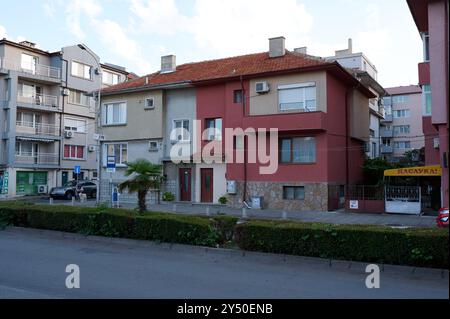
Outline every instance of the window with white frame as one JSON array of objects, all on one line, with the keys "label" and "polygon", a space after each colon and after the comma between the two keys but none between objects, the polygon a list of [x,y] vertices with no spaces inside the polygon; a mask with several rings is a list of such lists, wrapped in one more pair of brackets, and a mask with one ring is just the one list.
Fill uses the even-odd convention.
[{"label": "window with white frame", "polygon": [[173,129],[172,140],[175,141],[189,141],[190,139],[189,124],[189,120],[187,119],[178,119],[173,121]]},{"label": "window with white frame", "polygon": [[278,92],[279,108],[281,111],[296,110],[301,110],[306,112],[315,111],[316,109],[316,86],[314,82],[309,83],[282,85],[278,86]]},{"label": "window with white frame", "polygon": [[405,118],[410,116],[410,110],[408,109],[403,109],[401,110],[394,110],[393,113],[393,117],[396,118]]},{"label": "window with white frame", "polygon": [[424,62],[428,62],[430,57],[429,56],[429,36],[428,32],[424,32],[423,34],[422,32],[423,48],[423,58]]},{"label": "window with white frame", "polygon": [[399,149],[408,149],[412,146],[410,146],[410,141],[398,141],[394,142],[394,148]]},{"label": "window with white frame", "polygon": [[395,125],[394,128],[394,134],[396,135],[400,135],[409,134],[410,132],[410,125]]},{"label": "window with white frame", "polygon": [[88,65],[79,62],[73,61],[72,60],[71,67],[71,75],[74,76],[90,80],[91,78],[91,73],[92,67]]},{"label": "window with white frame", "polygon": [[64,129],[67,131],[71,131],[79,133],[86,133],[86,122],[85,120],[81,120],[69,118],[65,118],[64,121]]},{"label": "window with white frame", "polygon": [[428,84],[426,84],[422,86],[422,96],[423,102],[422,100],[423,106],[423,115],[428,116],[430,116],[432,113],[432,105],[431,86]]},{"label": "window with white frame", "polygon": [[37,155],[39,151],[39,147],[37,143],[23,142],[16,142],[15,149],[16,155],[19,156],[35,156]]},{"label": "window with white frame", "polygon": [[115,125],[126,124],[126,118],[127,104],[124,102],[120,102],[116,103],[111,103],[105,104],[103,105],[102,116],[102,124],[105,125]]},{"label": "window with white frame", "polygon": [[116,165],[121,166],[125,166],[127,161],[128,161],[128,147],[127,143],[114,143],[112,144],[104,144],[103,153],[104,154],[103,158],[104,166],[106,166],[107,162],[107,156],[114,156]]},{"label": "window with white frame", "polygon": [[71,159],[84,159],[84,151],[85,147],[81,145],[64,145],[64,158]]},{"label": "window with white frame", "polygon": [[155,107],[154,102],[154,98],[152,97],[147,97],[149,98],[145,98],[144,104],[144,108],[147,109],[153,109]]},{"label": "window with white frame", "polygon": [[69,103],[74,104],[80,105],[88,107],[94,107],[95,105],[95,99],[92,97],[83,92],[71,89],[69,95]]},{"label": "window with white frame", "polygon": [[395,103],[404,103],[408,102],[408,96],[406,95],[396,95],[392,97],[392,102]]},{"label": "window with white frame", "polygon": [[222,139],[222,118],[211,118],[205,120],[206,138],[206,140],[211,141],[215,140],[217,141],[221,141]]},{"label": "window with white frame", "polygon": [[110,85],[114,85],[119,83],[119,75],[108,71],[103,70],[102,73],[102,80],[103,84]]},{"label": "window with white frame", "polygon": [[38,63],[38,57],[23,53],[21,55],[21,68],[24,70],[29,71],[36,72],[36,67]]}]

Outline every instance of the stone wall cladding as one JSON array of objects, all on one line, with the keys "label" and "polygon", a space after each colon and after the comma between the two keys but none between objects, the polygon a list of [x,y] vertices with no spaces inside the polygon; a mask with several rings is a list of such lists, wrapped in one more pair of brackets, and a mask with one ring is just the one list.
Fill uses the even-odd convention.
[{"label": "stone wall cladding", "polygon": [[[247,182],[247,193],[249,198],[252,196],[263,196],[263,208],[284,210],[291,211],[328,211],[328,183],[313,183],[291,182]],[[305,200],[287,200],[283,199],[283,186],[305,186]],[[244,182],[237,182],[237,195],[227,195],[228,199],[228,204],[233,207],[242,207],[242,194],[244,186]]]}]

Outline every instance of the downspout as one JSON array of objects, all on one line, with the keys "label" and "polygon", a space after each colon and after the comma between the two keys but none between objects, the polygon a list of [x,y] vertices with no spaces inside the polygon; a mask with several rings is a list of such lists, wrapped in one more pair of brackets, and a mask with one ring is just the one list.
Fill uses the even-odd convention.
[{"label": "downspout", "polygon": [[345,97],[345,155],[346,175],[345,179],[346,181],[346,186],[348,189],[349,183],[349,117],[349,110],[348,112],[349,106],[349,95],[352,91],[354,87],[347,89]]},{"label": "downspout", "polygon": [[[62,112],[59,117],[60,121],[60,135],[62,138],[60,141],[59,150],[59,166],[58,173],[61,172],[62,166],[62,160],[61,160],[63,152],[63,137],[64,138],[62,133],[63,123],[63,118],[65,110],[65,95],[61,93],[62,101]],[[61,59],[64,63],[65,61],[65,78],[63,88],[62,86],[63,91],[67,88],[68,78],[68,62],[66,59],[62,58]]]},{"label": "downspout", "polygon": [[[244,181],[242,199],[244,205],[245,205],[247,198],[247,146],[248,142],[247,137],[244,133],[243,141],[244,151]],[[242,94],[243,119],[245,118],[246,114],[246,102],[245,104],[246,99],[245,88],[244,89],[243,78],[241,74],[240,79]]]}]

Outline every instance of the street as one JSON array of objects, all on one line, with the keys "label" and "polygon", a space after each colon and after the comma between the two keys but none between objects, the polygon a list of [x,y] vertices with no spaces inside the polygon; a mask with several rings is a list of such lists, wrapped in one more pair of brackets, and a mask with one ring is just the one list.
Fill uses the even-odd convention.
[{"label": "street", "polygon": [[[385,266],[380,276],[380,288],[367,289],[365,284],[366,278],[365,268],[367,264],[331,261],[322,259],[247,252],[180,245],[160,244],[143,241],[91,237],[75,234],[19,228],[8,228],[0,232],[0,298],[295,298],[448,298],[448,271],[395,266]],[[66,289],[67,264],[78,264],[80,272],[80,288]]]}]

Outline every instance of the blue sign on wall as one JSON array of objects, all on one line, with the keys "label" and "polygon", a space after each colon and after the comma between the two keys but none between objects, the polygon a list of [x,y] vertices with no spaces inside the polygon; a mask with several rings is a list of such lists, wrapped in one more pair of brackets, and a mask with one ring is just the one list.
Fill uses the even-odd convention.
[{"label": "blue sign on wall", "polygon": [[80,166],[75,166],[73,171],[74,171],[75,174],[80,174],[81,170]]}]

